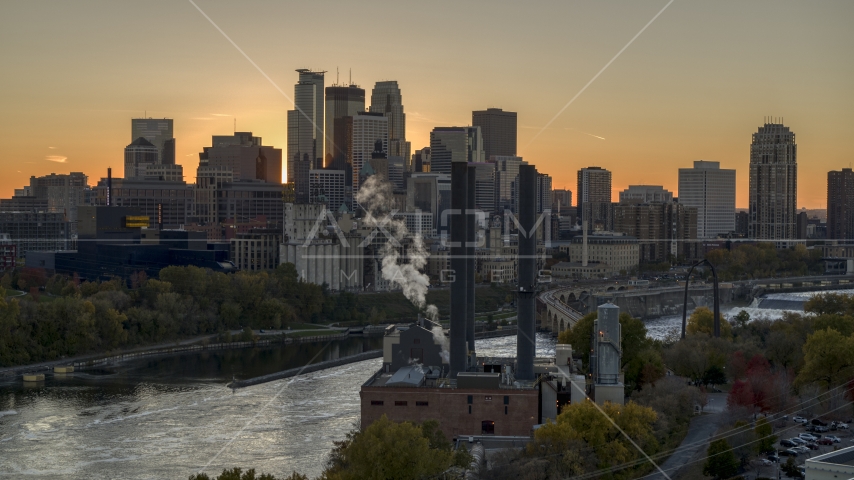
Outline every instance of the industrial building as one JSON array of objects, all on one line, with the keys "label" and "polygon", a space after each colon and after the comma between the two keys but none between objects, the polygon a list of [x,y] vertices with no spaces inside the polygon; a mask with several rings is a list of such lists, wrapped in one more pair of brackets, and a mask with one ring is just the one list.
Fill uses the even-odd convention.
[{"label": "industrial building", "polygon": [[447,331],[428,319],[420,318],[416,324],[389,326],[383,340],[383,366],[363,384],[360,391],[362,428],[386,415],[392,422],[436,420],[444,434],[452,438],[475,435],[530,437],[535,427],[550,419],[554,420],[564,405],[583,400],[590,393],[597,402],[623,402],[620,366],[622,349],[618,307],[611,305],[600,306],[599,335],[594,334],[592,343],[594,367],[590,383],[572,360],[571,346],[560,346],[556,358],[535,358],[535,336],[537,277],[537,171],[533,165],[521,165],[519,171],[519,213],[517,305],[517,355],[511,358],[479,357],[475,349],[474,306],[474,247],[470,245],[475,233],[474,215],[464,213],[475,205],[476,170],[463,160],[451,162],[452,206],[455,213],[450,216],[450,266],[454,276],[450,281],[450,327]]}]

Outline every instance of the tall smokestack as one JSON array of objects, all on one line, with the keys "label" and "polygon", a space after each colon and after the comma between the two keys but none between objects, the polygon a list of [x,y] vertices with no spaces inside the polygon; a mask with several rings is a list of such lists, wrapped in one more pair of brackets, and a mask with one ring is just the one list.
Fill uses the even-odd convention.
[{"label": "tall smokestack", "polygon": [[112,200],[112,183],[111,168],[108,168],[107,177],[107,191],[106,204],[107,206],[111,206]]},{"label": "tall smokestack", "polygon": [[475,249],[474,245],[476,240],[476,218],[474,213],[476,208],[476,166],[468,166],[467,199],[467,203],[468,215],[466,215],[466,224],[467,240],[466,255],[467,317],[467,322],[466,339],[468,351],[473,353],[475,349]]},{"label": "tall smokestack", "polygon": [[518,326],[517,337],[517,361],[516,378],[522,380],[534,380],[533,366],[535,354],[535,324],[536,250],[537,237],[535,229],[537,210],[537,169],[532,165],[521,165],[519,171],[519,217],[520,229],[518,239],[518,272],[517,322]]},{"label": "tall smokestack", "polygon": [[467,267],[466,254],[467,222],[464,214],[466,209],[468,196],[468,167],[467,162],[452,162],[451,184],[452,188],[452,215],[450,215],[451,259],[451,267],[454,276],[450,286],[450,374],[452,378],[456,378],[457,373],[466,371],[467,344],[466,340],[467,320]]}]

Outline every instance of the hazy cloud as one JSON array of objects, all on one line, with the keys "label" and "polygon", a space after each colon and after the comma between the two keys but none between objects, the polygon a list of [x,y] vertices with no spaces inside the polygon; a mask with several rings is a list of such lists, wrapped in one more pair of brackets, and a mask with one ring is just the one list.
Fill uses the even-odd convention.
[{"label": "hazy cloud", "polygon": [[212,113],[209,115],[220,117],[228,117],[233,116],[230,114],[224,114],[216,113]]},{"label": "hazy cloud", "polygon": [[65,156],[54,155],[50,155],[45,157],[45,160],[58,163],[64,163],[67,161],[67,157]]},{"label": "hazy cloud", "polygon": [[48,149],[55,149],[58,147],[49,146]]}]

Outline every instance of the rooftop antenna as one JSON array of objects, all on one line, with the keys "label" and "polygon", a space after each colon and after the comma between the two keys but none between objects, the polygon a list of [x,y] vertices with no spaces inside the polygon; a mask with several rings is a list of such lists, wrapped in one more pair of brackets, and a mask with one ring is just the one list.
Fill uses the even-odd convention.
[{"label": "rooftop antenna", "polygon": [[349,84],[352,85],[352,68],[350,68],[349,71]]}]

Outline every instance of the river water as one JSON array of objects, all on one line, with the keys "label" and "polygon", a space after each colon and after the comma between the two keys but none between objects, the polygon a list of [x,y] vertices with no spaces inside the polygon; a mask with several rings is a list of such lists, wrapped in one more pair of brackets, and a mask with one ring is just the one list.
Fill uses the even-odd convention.
[{"label": "river water", "polygon": [[[744,310],[750,315],[751,319],[766,319],[775,320],[781,318],[785,312],[803,313],[803,304],[813,296],[824,293],[834,293],[848,295],[854,294],[854,290],[835,290],[831,291],[817,291],[790,293],[769,294],[757,299],[750,306],[736,307],[721,307],[723,316],[727,318],[732,317]],[[661,339],[674,335],[678,337],[681,333],[682,315],[667,316],[645,321],[649,337]]]},{"label": "river water", "polygon": [[[238,466],[285,477],[294,470],[314,477],[319,475],[334,441],[343,439],[360,417],[359,389],[362,383],[382,365],[379,358],[246,388],[233,393],[225,386],[232,377],[247,378],[378,348],[381,338],[363,339],[359,338],[325,343],[187,353],[169,357],[142,358],[100,371],[77,372],[63,379],[50,376],[40,386],[23,386],[19,378],[0,383],[0,478],[77,479],[184,479],[202,469],[209,474],[221,472],[222,468]],[[488,356],[515,356],[516,340],[514,336],[477,340],[478,353]],[[554,341],[549,335],[537,334],[537,356],[554,356]]]}]

